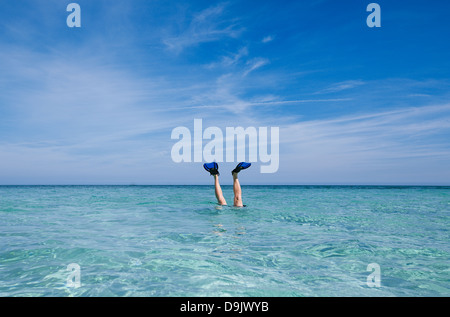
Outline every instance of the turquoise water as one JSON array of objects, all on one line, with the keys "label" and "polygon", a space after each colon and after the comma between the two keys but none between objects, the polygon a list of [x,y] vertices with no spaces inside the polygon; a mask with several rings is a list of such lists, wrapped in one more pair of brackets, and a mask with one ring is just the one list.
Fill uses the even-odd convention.
[{"label": "turquoise water", "polygon": [[[372,187],[350,186],[242,186],[245,208],[221,207],[214,205],[214,194],[212,186],[0,186],[0,296],[450,296],[450,276],[449,220],[450,202],[450,187]],[[371,263],[380,265],[380,287],[369,287],[367,266]],[[70,272],[66,269],[71,262],[79,265],[80,287],[71,287],[67,282]],[[223,185],[225,199],[232,201],[232,187]]]}]

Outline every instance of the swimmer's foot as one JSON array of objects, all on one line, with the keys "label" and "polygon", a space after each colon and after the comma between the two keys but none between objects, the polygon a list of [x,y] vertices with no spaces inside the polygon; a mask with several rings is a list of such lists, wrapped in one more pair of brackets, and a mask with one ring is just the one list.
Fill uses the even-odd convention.
[{"label": "swimmer's foot", "polygon": [[218,171],[218,164],[215,162],[211,162],[213,163],[206,163],[202,166],[204,167],[206,171],[210,172],[210,175],[220,175]]},{"label": "swimmer's foot", "polygon": [[236,167],[231,173],[233,174],[231,175],[239,173],[241,170],[249,168],[251,165],[251,163],[244,162],[240,162]]}]

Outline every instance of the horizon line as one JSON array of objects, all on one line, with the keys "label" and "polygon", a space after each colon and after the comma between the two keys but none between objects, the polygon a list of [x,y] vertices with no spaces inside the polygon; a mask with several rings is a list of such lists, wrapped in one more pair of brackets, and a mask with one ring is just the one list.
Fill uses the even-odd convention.
[{"label": "horizon line", "polygon": [[[241,186],[248,186],[350,186],[362,186],[385,187],[450,187],[450,183],[448,184],[356,184],[338,184],[340,183],[332,184],[280,184],[246,184]],[[0,184],[0,187],[25,186],[131,186],[171,186],[212,186],[212,184]],[[232,186],[232,184],[222,184],[222,186]]]}]

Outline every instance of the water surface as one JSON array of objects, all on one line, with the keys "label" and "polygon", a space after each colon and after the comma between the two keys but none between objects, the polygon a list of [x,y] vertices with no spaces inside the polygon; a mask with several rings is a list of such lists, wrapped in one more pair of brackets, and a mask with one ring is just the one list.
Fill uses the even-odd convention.
[{"label": "water surface", "polygon": [[[243,186],[244,208],[220,207],[215,204],[212,186],[0,186],[0,296],[449,296],[450,274],[449,226],[450,187],[320,186]],[[67,266],[72,263],[79,264],[81,287],[75,288],[67,284]],[[381,270],[381,287],[369,287],[367,265],[377,263]],[[232,186],[223,186],[225,198],[232,202]]]}]

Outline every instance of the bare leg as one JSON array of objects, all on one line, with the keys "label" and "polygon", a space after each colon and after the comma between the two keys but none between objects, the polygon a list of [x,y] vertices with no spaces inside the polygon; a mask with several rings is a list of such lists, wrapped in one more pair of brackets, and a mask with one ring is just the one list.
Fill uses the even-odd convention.
[{"label": "bare leg", "polygon": [[236,173],[232,173],[233,178],[233,182],[234,200],[234,206],[239,207],[243,207],[242,196],[242,192],[240,184],[238,178],[238,174]]},{"label": "bare leg", "polygon": [[212,175],[214,176],[215,194],[219,205],[227,205],[225,198],[223,196],[222,190],[219,181],[219,177],[216,173],[216,175]]}]

